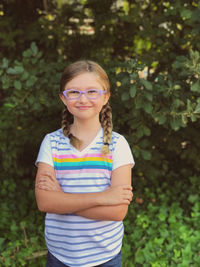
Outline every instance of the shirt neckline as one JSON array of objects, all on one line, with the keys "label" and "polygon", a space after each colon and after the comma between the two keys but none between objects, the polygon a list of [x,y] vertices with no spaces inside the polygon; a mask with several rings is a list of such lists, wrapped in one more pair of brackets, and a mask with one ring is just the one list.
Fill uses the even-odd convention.
[{"label": "shirt neckline", "polygon": [[90,149],[97,141],[97,140],[103,133],[103,129],[101,128],[91,142],[83,149],[81,151],[77,149],[69,143],[70,146],[73,151],[74,152],[79,155],[82,155],[87,153]]}]

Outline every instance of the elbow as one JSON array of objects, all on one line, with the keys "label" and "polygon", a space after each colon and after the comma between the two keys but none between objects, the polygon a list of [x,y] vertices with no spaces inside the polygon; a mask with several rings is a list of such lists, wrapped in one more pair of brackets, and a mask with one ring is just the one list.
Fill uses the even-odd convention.
[{"label": "elbow", "polygon": [[121,214],[117,215],[116,215],[114,219],[114,221],[123,221],[126,215],[125,213],[125,215]]},{"label": "elbow", "polygon": [[38,209],[40,212],[45,212],[43,213],[48,212],[48,208],[46,207],[45,203],[40,203],[42,202],[37,201],[37,205]]},{"label": "elbow", "polygon": [[36,194],[36,201],[37,207],[40,212],[45,212],[43,213],[49,212],[49,205],[50,207],[49,203],[50,204],[49,202],[44,199],[46,198],[40,197],[42,196]]},{"label": "elbow", "polygon": [[52,202],[51,201],[47,201],[44,199],[39,199],[41,200],[37,200],[37,206],[39,211],[45,213],[58,213],[60,212],[56,212],[56,210]]},{"label": "elbow", "polygon": [[116,211],[115,215],[113,219],[115,220],[113,221],[123,221],[126,215],[128,210],[128,206],[126,205],[122,205],[121,207],[120,205]]},{"label": "elbow", "polygon": [[36,190],[35,193],[37,206],[39,211],[42,212],[46,213],[47,212],[54,212],[52,211],[53,203],[50,196],[49,197],[49,192],[42,190]]}]

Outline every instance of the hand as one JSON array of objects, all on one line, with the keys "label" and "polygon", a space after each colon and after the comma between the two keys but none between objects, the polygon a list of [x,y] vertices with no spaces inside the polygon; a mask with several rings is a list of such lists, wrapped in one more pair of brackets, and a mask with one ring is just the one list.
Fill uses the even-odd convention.
[{"label": "hand", "polygon": [[37,181],[36,186],[37,188],[49,191],[56,191],[63,192],[55,176],[52,174],[48,172],[44,172],[43,174],[42,172],[38,179],[38,183]]},{"label": "hand", "polygon": [[132,186],[130,185],[118,185],[120,186],[108,187],[110,188],[102,192],[102,205],[112,205],[129,204],[132,200],[133,195],[132,190]]}]

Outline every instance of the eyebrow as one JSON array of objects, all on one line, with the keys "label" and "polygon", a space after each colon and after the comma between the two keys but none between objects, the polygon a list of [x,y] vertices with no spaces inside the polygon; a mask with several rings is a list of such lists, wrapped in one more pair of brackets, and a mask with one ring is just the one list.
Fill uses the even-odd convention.
[{"label": "eyebrow", "polygon": [[82,90],[98,89],[102,89],[96,86],[90,86],[85,89],[82,89],[78,87],[71,87],[64,89],[67,90],[71,90],[72,89],[81,91]]}]

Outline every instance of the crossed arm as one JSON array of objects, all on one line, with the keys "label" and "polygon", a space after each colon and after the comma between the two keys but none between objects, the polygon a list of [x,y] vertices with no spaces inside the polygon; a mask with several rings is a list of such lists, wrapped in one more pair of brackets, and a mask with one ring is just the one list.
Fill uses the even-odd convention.
[{"label": "crossed arm", "polygon": [[74,194],[68,193],[64,193],[61,188],[56,179],[55,171],[53,167],[45,163],[40,162],[38,165],[38,169],[36,177],[35,191],[37,204],[40,211],[59,214],[72,213],[91,219],[106,220],[122,221],[126,214],[133,195],[132,193],[131,180],[131,164],[125,165],[116,169],[112,172],[111,181],[111,186],[107,190],[97,193]]}]

